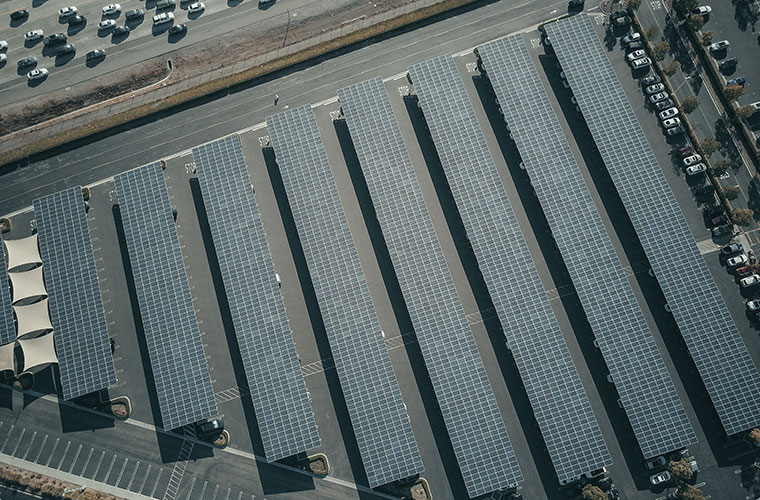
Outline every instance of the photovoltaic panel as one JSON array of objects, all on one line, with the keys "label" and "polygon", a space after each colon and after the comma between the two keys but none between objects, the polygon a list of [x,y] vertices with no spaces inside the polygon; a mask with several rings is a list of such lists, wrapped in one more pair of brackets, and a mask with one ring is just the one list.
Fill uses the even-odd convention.
[{"label": "photovoltaic panel", "polygon": [[339,90],[338,95],[369,190],[385,240],[442,413],[469,495],[473,497],[515,484],[521,479],[520,470],[494,395],[441,248],[381,79],[376,78]]},{"label": "photovoltaic panel", "polygon": [[681,211],[602,46],[588,15],[577,15],[545,26],[560,62],[612,179],[622,200],[689,350],[727,434],[731,435],[760,425],[760,376],[718,290]]},{"label": "photovoltaic panel", "polygon": [[286,313],[253,190],[238,136],[231,136],[192,149],[211,232],[246,377],[252,398],[266,458],[269,462],[301,453],[320,444],[317,428]]},{"label": "photovoltaic panel", "polygon": [[379,325],[366,281],[350,231],[312,110],[308,105],[267,117],[268,128],[285,189],[308,267],[348,410],[370,486],[375,487],[422,472],[423,465]]},{"label": "photovoltaic panel", "polygon": [[560,481],[572,481],[582,474],[610,464],[611,460],[586,394],[574,365],[501,181],[453,58],[447,55],[425,61],[410,68],[410,75],[466,232],[525,387],[547,448]]},{"label": "photovoltaic panel", "polygon": [[107,388],[117,382],[103,305],[81,187],[77,186],[33,200],[40,255],[44,264],[43,272],[48,295],[48,305],[51,321],[54,328],[54,339],[58,360],[63,398],[67,400]]},{"label": "photovoltaic panel", "polygon": [[169,430],[200,421],[218,414],[212,386],[177,234],[167,189],[160,164],[155,163],[116,175],[114,180],[128,253],[156,390],[163,428]]},{"label": "photovoltaic panel", "polygon": [[12,305],[12,299],[10,293],[9,281],[7,273],[7,262],[5,252],[5,247],[3,243],[2,234],[0,234],[0,345],[4,345],[14,341],[16,337],[14,323]]},{"label": "photovoltaic panel", "polygon": [[554,112],[522,37],[517,35],[478,46],[477,51],[494,90],[535,191],[551,227],[553,237],[561,253],[618,392],[644,457],[649,458],[685,447],[696,442],[696,437],[625,273]]}]

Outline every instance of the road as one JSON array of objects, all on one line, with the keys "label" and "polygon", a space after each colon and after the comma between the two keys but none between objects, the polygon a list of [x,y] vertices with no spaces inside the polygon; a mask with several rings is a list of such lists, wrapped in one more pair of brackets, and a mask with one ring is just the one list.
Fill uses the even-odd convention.
[{"label": "road", "polygon": [[[0,89],[5,104],[43,95],[48,92],[70,86],[175,50],[179,47],[201,42],[241,28],[262,31],[286,25],[289,19],[307,18],[328,11],[355,4],[357,0],[331,0],[327,2],[311,0],[289,0],[285,2],[276,2],[260,8],[255,0],[209,0],[204,3],[206,7],[203,12],[191,15],[187,13],[187,6],[193,2],[177,0],[174,10],[175,24],[186,23],[188,30],[185,36],[169,37],[166,31],[171,23],[156,29],[152,23],[156,0],[121,0],[121,14],[107,17],[122,25],[126,24],[133,30],[126,36],[116,37],[112,29],[98,30],[98,23],[102,20],[101,9],[109,0],[69,0],[71,4],[34,0],[31,9],[28,1],[11,0],[4,3],[0,17],[0,39],[8,42],[8,59],[4,66],[0,66]],[[62,32],[69,36],[68,42],[76,46],[75,57],[56,57],[53,49],[45,48],[41,39],[33,43],[24,41],[25,32],[42,29],[45,35]],[[46,67],[51,73],[42,84],[29,84],[25,75],[35,66],[17,69],[17,61],[26,57],[37,57],[37,68]],[[65,5],[75,5],[87,21],[84,25],[70,26],[58,17],[58,10]],[[85,64],[85,53],[95,49],[106,49],[107,57],[97,64]],[[22,23],[10,21],[10,13],[22,8],[28,9],[31,15]],[[144,18],[126,22],[124,12],[137,8],[145,10]]]},{"label": "road", "polygon": [[[500,0],[446,16],[441,20],[345,51],[337,56],[320,60],[278,73],[271,78],[234,88],[226,95],[202,100],[181,107],[53,151],[48,156],[23,166],[12,165],[4,170],[0,190],[0,213],[9,213],[31,204],[34,198],[72,185],[87,184],[242,129],[264,121],[266,115],[283,108],[318,102],[335,96],[336,89],[378,75],[385,77],[402,72],[411,64],[441,54],[461,51],[504,34],[526,29],[562,12],[567,2],[546,0],[539,2],[527,0],[517,4]],[[273,104],[273,96],[276,92],[280,98],[277,108]]]}]

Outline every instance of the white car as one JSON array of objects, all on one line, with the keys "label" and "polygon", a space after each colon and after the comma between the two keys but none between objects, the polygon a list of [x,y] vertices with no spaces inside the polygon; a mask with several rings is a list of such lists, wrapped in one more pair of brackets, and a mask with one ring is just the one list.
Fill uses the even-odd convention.
[{"label": "white car", "polygon": [[760,300],[756,299],[755,300],[751,300],[746,303],[746,307],[749,312],[753,312],[760,311]]},{"label": "white car", "polygon": [[48,70],[45,68],[39,68],[31,71],[27,74],[28,80],[32,81],[35,80],[45,78],[48,74]]},{"label": "white car", "polygon": [[40,39],[44,37],[44,35],[43,30],[33,30],[31,31],[26,33],[25,36],[25,41],[32,41]]},{"label": "white car", "polygon": [[660,101],[662,101],[669,98],[669,94],[665,92],[662,92],[649,96],[649,99],[652,104],[654,104]]},{"label": "white car", "polygon": [[657,474],[650,476],[650,483],[655,486],[665,483],[671,480],[672,477],[669,471],[664,471]]},{"label": "white car", "polygon": [[665,89],[665,87],[663,83],[656,83],[658,84],[651,85],[645,88],[646,93],[652,95],[650,94],[655,94],[661,92]]},{"label": "white car", "polygon": [[77,14],[77,8],[74,6],[69,6],[63,8],[59,10],[59,16],[62,17],[67,17],[72,16]]},{"label": "white car", "polygon": [[710,52],[716,52],[727,49],[730,45],[728,40],[723,40],[710,44],[709,47]]},{"label": "white car", "polygon": [[188,6],[188,13],[196,13],[201,12],[206,9],[205,8],[205,4],[202,2],[194,2]]},{"label": "white car", "polygon": [[629,34],[622,38],[622,42],[627,45],[628,44],[632,43],[632,42],[640,40],[641,36],[639,32],[634,32]]},{"label": "white car", "polygon": [[121,8],[120,4],[111,4],[104,6],[102,9],[102,14],[106,16],[118,14],[121,12]]},{"label": "white car", "polygon": [[685,171],[688,176],[692,176],[701,174],[705,172],[706,172],[706,165],[703,163],[698,163],[698,164],[687,167]]},{"label": "white car", "polygon": [[694,14],[703,15],[707,15],[712,12],[710,11],[712,10],[710,6],[700,6],[698,7],[691,12]]},{"label": "white car", "polygon": [[675,117],[663,121],[662,124],[664,128],[669,128],[678,126],[681,123],[679,118]]},{"label": "white car", "polygon": [[632,52],[627,55],[626,58],[628,62],[631,62],[637,59],[639,59],[646,56],[646,54],[644,50],[643,49],[639,49]]},{"label": "white car", "polygon": [[0,53],[0,64],[5,64],[7,60],[7,55],[3,53]]},{"label": "white car", "polygon": [[694,154],[686,157],[682,160],[685,167],[695,164],[701,161],[702,157],[698,154]]},{"label": "white car", "polygon": [[650,66],[652,62],[651,59],[647,57],[643,57],[643,58],[635,60],[631,63],[632,68],[636,70]]},{"label": "white car", "polygon": [[107,19],[100,22],[99,22],[98,26],[98,30],[104,30],[114,28],[117,24],[115,20],[111,19]]},{"label": "white car", "polygon": [[726,263],[728,267],[734,268],[743,266],[748,264],[749,261],[747,255],[742,254],[729,258]]},{"label": "white car", "polygon": [[7,41],[3,40],[0,40],[0,51],[4,51],[8,48],[8,44]]},{"label": "white car", "polygon": [[752,274],[752,275],[747,277],[740,280],[740,286],[743,288],[749,288],[760,284],[760,275],[756,274]]},{"label": "white car", "polygon": [[664,120],[675,116],[679,114],[679,112],[677,108],[673,107],[671,107],[659,113],[658,117],[659,115],[660,120]]},{"label": "white car", "polygon": [[163,13],[156,15],[154,15],[152,19],[154,24],[158,25],[161,24],[169,22],[173,22],[174,18],[174,17],[173,13],[169,12],[165,13]]}]

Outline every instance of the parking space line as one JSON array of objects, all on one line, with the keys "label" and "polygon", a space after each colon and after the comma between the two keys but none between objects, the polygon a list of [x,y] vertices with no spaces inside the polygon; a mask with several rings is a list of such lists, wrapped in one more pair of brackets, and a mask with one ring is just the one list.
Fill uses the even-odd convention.
[{"label": "parking space line", "polygon": [[47,440],[49,436],[46,433],[37,455],[33,461],[34,463],[38,463],[39,458],[45,446]]},{"label": "parking space line", "polygon": [[140,465],[140,461],[137,461],[131,477],[127,485],[126,489],[131,491],[131,489],[132,483],[136,475],[138,469]]},{"label": "parking space line", "polygon": [[204,483],[201,492],[200,496],[198,498],[202,499],[205,493],[206,487],[207,489],[208,481],[204,481]]},{"label": "parking space line", "polygon": [[160,481],[161,475],[163,471],[163,468],[159,468],[159,472],[157,476],[156,481],[154,485],[150,495],[148,495],[152,498],[155,498],[155,492]]},{"label": "parking space line", "polygon": [[79,444],[76,452],[69,468],[68,473],[72,473],[74,467],[78,458],[82,448],[82,444]]},{"label": "parking space line", "polygon": [[95,480],[96,477],[102,463],[103,459],[105,455],[105,451],[102,451],[101,454],[100,459],[99,459],[94,472],[91,479]]},{"label": "parking space line", "polygon": [[32,447],[34,443],[35,438],[36,440],[37,431],[34,431],[31,439],[30,442],[29,446],[24,454],[22,459],[25,460],[27,459],[28,454]]},{"label": "parking space line", "polygon": [[23,438],[25,434],[26,429],[22,427],[22,431],[20,436],[13,451],[10,455],[15,457],[20,444],[23,440]]},{"label": "parking space line", "polygon": [[215,500],[219,490],[219,484],[217,483],[215,487],[214,493],[212,499],[213,500]]},{"label": "parking space line", "polygon": [[191,481],[190,489],[186,498],[186,500],[190,500],[191,496],[193,490],[195,485],[196,479],[194,476]]},{"label": "parking space line", "polygon": [[10,429],[8,432],[6,436],[6,438],[2,448],[0,448],[0,452],[4,452],[5,447],[6,447],[12,433],[14,429],[14,425],[12,423]]},{"label": "parking space line", "polygon": [[45,464],[46,467],[50,465],[49,464],[55,452],[60,441],[60,438],[56,438],[55,443],[53,449],[48,457],[48,458]]},{"label": "parking space line", "polygon": [[117,479],[113,486],[118,486],[122,478],[126,465],[128,461],[128,458],[125,458],[121,469]]},{"label": "parking space line", "polygon": [[111,472],[116,459],[116,455],[114,455],[108,469],[106,474],[102,482],[108,484],[107,480],[110,475]]},{"label": "parking space line", "polygon": [[144,476],[143,481],[140,487],[136,492],[140,494],[142,494],[143,489],[151,472],[152,464],[149,464],[146,472]]},{"label": "parking space line", "polygon": [[224,500],[229,500],[229,499],[231,492],[231,488],[228,487],[227,492],[227,493]]},{"label": "parking space line", "polygon": [[90,460],[94,451],[94,448],[91,448],[83,467],[81,472],[79,475],[83,477],[84,477],[84,475]]},{"label": "parking space line", "polygon": [[58,464],[55,468],[59,470],[60,470],[62,464],[65,458],[72,442],[69,441],[68,440],[63,454]]}]

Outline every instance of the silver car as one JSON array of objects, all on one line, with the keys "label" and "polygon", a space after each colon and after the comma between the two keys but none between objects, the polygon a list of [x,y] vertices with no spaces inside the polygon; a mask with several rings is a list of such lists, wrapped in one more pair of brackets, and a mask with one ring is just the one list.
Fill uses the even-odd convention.
[{"label": "silver car", "polygon": [[627,55],[626,58],[628,62],[631,62],[637,59],[639,59],[646,56],[646,52],[642,49],[640,49],[632,52]]},{"label": "silver car", "polygon": [[653,85],[648,86],[645,90],[647,94],[655,94],[664,90],[665,88],[664,84],[662,83],[658,83]]},{"label": "silver car", "polygon": [[659,92],[659,93],[652,95],[649,96],[649,99],[652,104],[654,104],[658,102],[669,98],[669,97],[668,93],[664,92]]},{"label": "silver car", "polygon": [[649,67],[652,63],[651,59],[647,57],[643,57],[643,58],[635,60],[631,63],[632,68],[636,70],[637,69],[646,68],[644,67]]},{"label": "silver car", "polygon": [[671,107],[659,113],[658,117],[659,115],[660,120],[664,120],[675,116],[679,113],[678,109],[675,107]]}]

